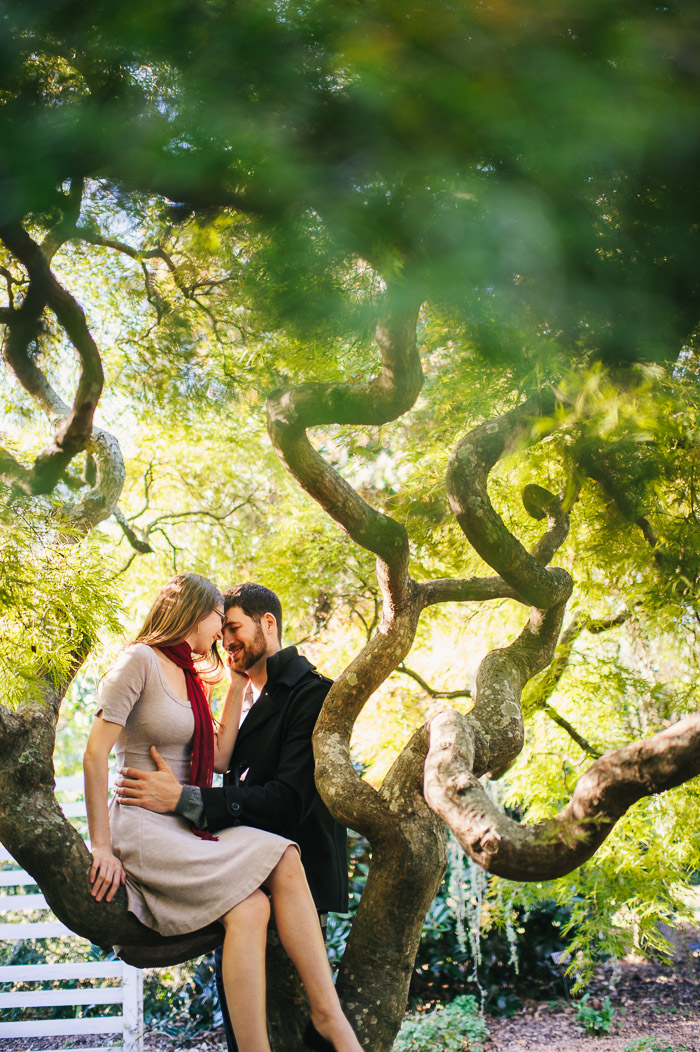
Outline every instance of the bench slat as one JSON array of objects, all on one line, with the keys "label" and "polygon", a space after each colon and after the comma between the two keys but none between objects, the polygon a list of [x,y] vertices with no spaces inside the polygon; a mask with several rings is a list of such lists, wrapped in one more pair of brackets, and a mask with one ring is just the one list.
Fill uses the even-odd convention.
[{"label": "bench slat", "polygon": [[[57,1049],[51,1049],[43,1050],[43,1052],[124,1052],[124,1046],[121,1044],[111,1044],[105,1045],[87,1047],[83,1046],[76,1047],[74,1046]],[[18,1052],[24,1052],[24,1049],[19,1049]]]},{"label": "bench slat", "polygon": [[[0,984],[37,983],[71,979],[118,980],[119,985],[108,987],[102,985],[78,989],[44,989],[37,987],[29,991],[0,993],[0,1009],[16,1008],[31,1016],[31,1009],[53,1005],[65,1006],[115,1004],[122,1006],[122,1014],[117,1016],[96,1016],[58,1020],[26,1020],[0,1023],[0,1038],[44,1038],[50,1035],[73,1037],[90,1034],[108,1035],[109,1045],[49,1050],[49,1052],[141,1052],[143,1032],[141,972],[118,962],[74,962],[69,964],[0,966]],[[0,894],[0,912],[17,916],[30,910],[48,910],[44,896],[33,891],[37,881],[20,868],[4,846],[0,844],[0,862],[12,862],[17,868],[0,871],[0,888],[29,888],[33,890],[16,895]],[[0,940],[39,939],[50,937],[79,938],[59,921],[41,921],[32,923],[20,920],[17,924],[0,923]],[[86,820],[83,776],[56,778],[56,797],[67,819]],[[86,827],[74,822],[90,850],[90,844],[85,835]],[[64,801],[61,794],[73,794],[73,798]]]},{"label": "bench slat", "polygon": [[[82,1045],[78,1047],[73,1046],[69,1047],[63,1047],[59,1049],[51,1049],[43,1050],[43,1052],[124,1052],[124,1046],[121,1044],[111,1044],[105,1045],[87,1047]],[[24,1052],[24,1049],[18,1049],[17,1052]]]}]

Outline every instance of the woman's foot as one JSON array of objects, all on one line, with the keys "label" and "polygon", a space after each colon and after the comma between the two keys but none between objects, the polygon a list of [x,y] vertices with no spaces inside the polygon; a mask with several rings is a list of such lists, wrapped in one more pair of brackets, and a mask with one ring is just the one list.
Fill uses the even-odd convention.
[{"label": "woman's foot", "polygon": [[304,1033],[304,1041],[308,1048],[316,1052],[364,1052],[347,1018],[341,1013],[336,1017],[329,1017],[310,1019]]},{"label": "woman's foot", "polygon": [[306,1046],[314,1052],[336,1052],[334,1045],[320,1034],[316,1029],[311,1020],[309,1020],[304,1032],[303,1039]]}]

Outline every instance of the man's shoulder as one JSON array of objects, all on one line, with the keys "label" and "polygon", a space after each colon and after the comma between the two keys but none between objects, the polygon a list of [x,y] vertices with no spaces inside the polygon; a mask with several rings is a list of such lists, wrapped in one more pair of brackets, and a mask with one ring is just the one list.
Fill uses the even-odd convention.
[{"label": "man's shoulder", "polygon": [[333,683],[333,679],[324,675],[304,657],[300,655],[300,658],[305,664],[304,676],[309,676],[315,682],[319,681],[324,684],[329,688]]},{"label": "man's shoulder", "polygon": [[300,697],[317,697],[324,699],[334,681],[320,672],[312,665],[303,659],[307,667],[299,670],[300,674],[291,682],[287,684],[280,684],[280,688],[286,690],[289,696]]},{"label": "man's shoulder", "polygon": [[333,680],[319,672],[315,666],[304,656],[298,653],[296,647],[291,646],[279,652],[274,656],[272,669],[268,661],[268,668],[272,674],[268,680],[271,688],[275,690],[279,688],[290,691],[300,688],[324,686],[326,694],[332,684]]}]

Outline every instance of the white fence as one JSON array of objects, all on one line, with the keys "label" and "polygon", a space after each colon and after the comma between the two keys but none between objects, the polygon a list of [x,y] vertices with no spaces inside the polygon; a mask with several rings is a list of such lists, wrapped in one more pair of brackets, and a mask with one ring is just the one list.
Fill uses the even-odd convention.
[{"label": "white fence", "polygon": [[[95,1035],[109,1035],[107,1044],[76,1049],[61,1046],[60,1052],[102,1052],[106,1049],[143,1052],[143,992],[141,971],[120,961],[94,962],[77,960],[72,963],[0,965],[0,990],[0,1010],[22,1009],[23,1019],[15,1021],[0,1021],[0,1040]],[[43,895],[31,889],[36,888],[35,880],[15,864],[13,868],[0,868],[0,940],[71,938],[76,946],[85,943],[51,914]],[[57,779],[56,788],[59,802],[64,795],[81,798],[61,803],[65,816],[74,820],[86,836],[83,778],[79,777]],[[41,1019],[33,1009],[68,1005],[72,1010],[72,1018]],[[99,1015],[100,1007],[121,1004],[121,1014]],[[0,844],[0,864],[15,863],[8,853]],[[78,1009],[90,1005],[94,1013],[89,1016],[77,1015]],[[72,980],[70,988],[56,988],[53,984]],[[32,986],[30,990],[7,989],[20,984]],[[28,1052],[32,1046],[30,1041],[17,1047]],[[41,919],[34,918],[41,910]]]}]

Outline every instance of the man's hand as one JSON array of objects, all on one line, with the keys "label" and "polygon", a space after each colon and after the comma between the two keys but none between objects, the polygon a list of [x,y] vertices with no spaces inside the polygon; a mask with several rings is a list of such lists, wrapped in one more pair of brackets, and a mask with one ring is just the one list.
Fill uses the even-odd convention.
[{"label": "man's hand", "polygon": [[121,805],[138,806],[161,814],[173,812],[179,801],[183,788],[171,769],[153,745],[150,750],[157,767],[157,771],[147,771],[131,768],[120,768],[120,776],[116,783],[115,792]]}]

